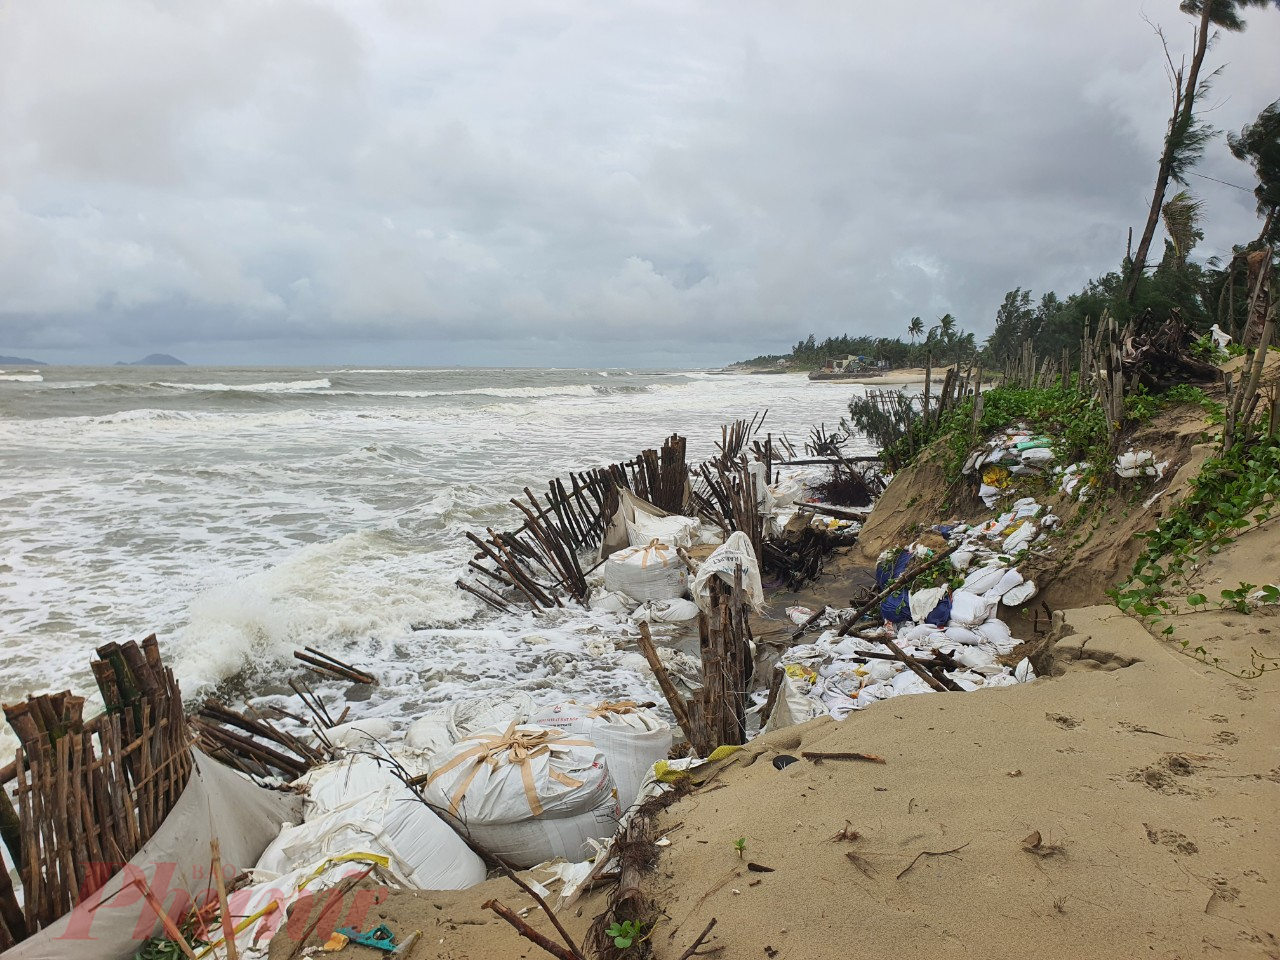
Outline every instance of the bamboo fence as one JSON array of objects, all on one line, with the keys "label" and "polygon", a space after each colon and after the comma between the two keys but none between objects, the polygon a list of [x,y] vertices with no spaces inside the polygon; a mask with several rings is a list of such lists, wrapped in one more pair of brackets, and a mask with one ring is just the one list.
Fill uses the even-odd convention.
[{"label": "bamboo fence", "polygon": [[15,762],[17,837],[6,831],[4,838],[21,877],[24,905],[20,911],[6,877],[0,883],[0,948],[8,947],[54,922],[95,891],[147,842],[166,818],[186,786],[192,768],[191,745],[178,684],[162,660],[154,634],[141,642],[104,645],[91,665],[107,711],[85,722],[82,715],[84,700],[67,692],[32,697],[3,711],[22,744]]}]

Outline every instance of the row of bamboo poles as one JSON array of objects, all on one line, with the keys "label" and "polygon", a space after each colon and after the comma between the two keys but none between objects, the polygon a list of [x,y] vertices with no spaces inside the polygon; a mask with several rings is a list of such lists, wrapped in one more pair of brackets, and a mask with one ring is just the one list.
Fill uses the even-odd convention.
[{"label": "row of bamboo poles", "polygon": [[509,501],[525,518],[520,527],[507,533],[487,527],[485,538],[469,530],[466,535],[477,550],[467,567],[485,578],[485,582],[458,579],[457,586],[497,609],[509,612],[510,602],[500,591],[515,591],[535,610],[563,607],[562,595],[583,604],[590,594],[580,553],[599,544],[618,503],[618,489],[625,488],[668,513],[683,513],[689,496],[685,438],[674,434],[657,450],[646,450],[632,460],[569,475],[568,483],[559,478],[551,480],[541,502],[529,487],[523,490],[524,498]]},{"label": "row of bamboo poles", "polygon": [[0,870],[0,948],[9,947],[55,921],[97,890],[147,842],[166,818],[187,784],[192,768],[191,746],[178,685],[171,670],[162,662],[154,634],[140,643],[105,644],[91,665],[107,710],[89,721],[83,718],[84,699],[67,693],[35,696],[3,710],[22,746],[12,768],[18,810],[9,809],[7,793],[0,788],[0,819],[17,828],[3,830],[3,838],[23,886],[23,906],[20,910],[6,871]]}]

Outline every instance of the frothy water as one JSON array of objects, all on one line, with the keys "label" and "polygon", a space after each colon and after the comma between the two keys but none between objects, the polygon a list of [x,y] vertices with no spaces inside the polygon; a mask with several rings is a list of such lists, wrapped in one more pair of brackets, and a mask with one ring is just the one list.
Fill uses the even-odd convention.
[{"label": "frothy water", "polygon": [[[293,667],[292,651],[306,644],[369,666],[383,681],[359,710],[401,722],[430,705],[492,689],[520,686],[539,696],[654,696],[630,658],[614,649],[616,621],[575,609],[537,618],[497,616],[452,586],[472,553],[463,531],[514,527],[519,516],[508,501],[527,486],[539,492],[552,477],[633,456],[677,431],[688,438],[691,461],[710,456],[723,423],[769,408],[765,431],[787,432],[798,447],[814,422],[835,423],[857,386],[810,383],[802,377],[652,373],[617,370],[501,370],[164,368],[81,368],[49,367],[36,379],[0,379],[0,627],[6,640],[0,699],[70,688],[90,695],[95,689],[87,663],[95,646],[156,633],[189,698],[229,679],[251,694],[276,694]],[[343,685],[319,685],[336,697]]]}]

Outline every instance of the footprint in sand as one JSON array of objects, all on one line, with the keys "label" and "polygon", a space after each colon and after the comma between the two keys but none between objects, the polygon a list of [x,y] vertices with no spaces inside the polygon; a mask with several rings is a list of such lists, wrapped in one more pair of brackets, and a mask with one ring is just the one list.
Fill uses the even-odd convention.
[{"label": "footprint in sand", "polygon": [[1235,745],[1239,739],[1237,735],[1230,731],[1225,730],[1218,733],[1213,737],[1213,741],[1218,744],[1225,745]]},{"label": "footprint in sand", "polygon": [[1190,855],[1199,853],[1198,846],[1183,834],[1172,830],[1158,830],[1145,823],[1143,825],[1146,832],[1146,836],[1150,843],[1164,846],[1172,853],[1178,853]]}]

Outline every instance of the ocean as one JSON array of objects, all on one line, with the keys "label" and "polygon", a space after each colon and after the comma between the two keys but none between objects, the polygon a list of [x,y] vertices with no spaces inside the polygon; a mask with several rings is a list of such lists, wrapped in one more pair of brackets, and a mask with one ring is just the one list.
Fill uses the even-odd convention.
[{"label": "ocean", "polygon": [[[291,653],[306,644],[371,668],[382,684],[361,690],[352,715],[385,717],[397,726],[454,698],[524,688],[541,701],[557,697],[654,697],[656,692],[607,641],[618,625],[608,616],[575,609],[539,617],[500,615],[453,587],[472,551],[463,531],[513,528],[519,520],[510,498],[568,472],[629,458],[677,431],[687,438],[691,463],[711,455],[722,424],[768,409],[765,432],[786,433],[799,448],[813,423],[836,424],[857,385],[808,382],[804,377],[631,370],[128,367],[43,367],[0,370],[0,701],[63,689],[96,694],[88,664],[95,646],[155,634],[188,699],[209,692],[270,702],[291,692],[282,683],[298,666]],[[348,687],[311,678],[313,686],[341,710]],[[0,757],[14,747],[7,726],[0,736]]]}]

